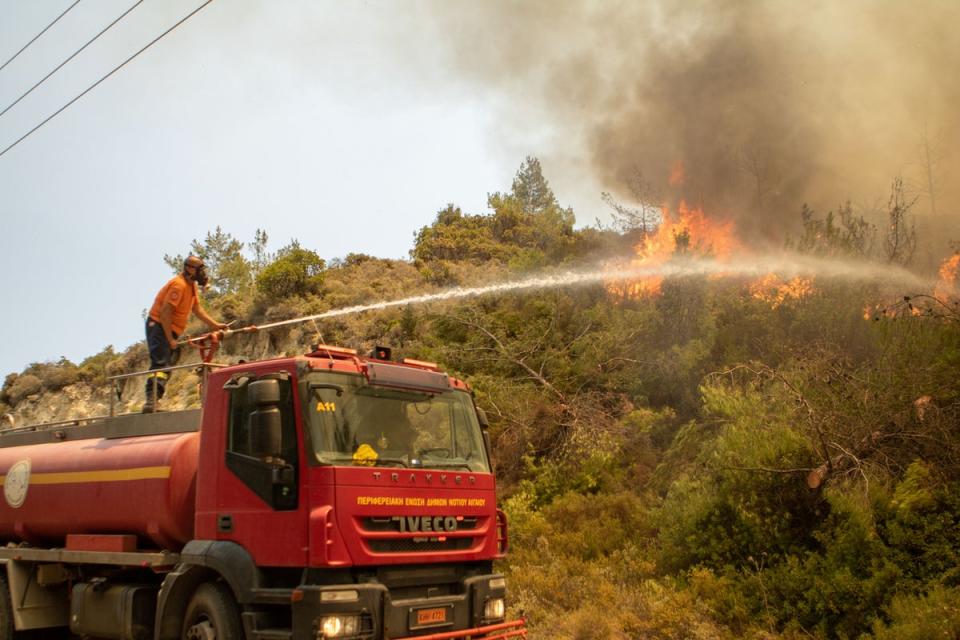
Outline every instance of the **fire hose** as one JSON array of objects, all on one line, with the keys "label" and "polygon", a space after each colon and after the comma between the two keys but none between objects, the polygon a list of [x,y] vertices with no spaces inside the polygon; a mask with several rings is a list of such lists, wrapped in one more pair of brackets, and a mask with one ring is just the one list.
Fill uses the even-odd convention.
[{"label": "fire hose", "polygon": [[318,314],[258,325],[251,325],[236,329],[222,329],[192,337],[182,339],[178,345],[190,344],[199,350],[204,361],[208,363],[218,349],[224,338],[236,333],[253,332],[299,323],[373,310],[380,310],[400,306],[455,299],[492,293],[560,286],[644,275],[652,275],[649,269],[644,270],[612,271],[606,269],[598,271],[585,273],[570,272],[563,274],[551,274],[514,281],[476,287],[460,287],[436,293],[417,295],[394,300],[334,309]]},{"label": "fire hose", "polygon": [[177,348],[173,351],[170,361],[171,365],[175,365],[180,358],[182,345],[188,345],[197,349],[203,363],[211,362],[225,337],[239,333],[253,333],[259,331],[262,327],[251,325],[236,329],[230,329],[229,325],[224,329],[220,329],[195,336],[189,336],[179,340]]},{"label": "fire hose", "polygon": [[382,303],[368,307],[353,307],[328,311],[323,313],[284,320],[258,325],[250,325],[235,329],[228,328],[231,323],[224,329],[220,329],[195,336],[188,336],[178,340],[178,346],[171,359],[171,364],[176,364],[180,356],[180,348],[184,345],[192,346],[199,351],[202,362],[209,363],[216,353],[224,339],[234,334],[247,333],[252,333],[284,326],[312,321],[320,319],[364,310],[371,307],[381,306],[392,306],[406,302],[406,300],[402,300],[391,303]]}]

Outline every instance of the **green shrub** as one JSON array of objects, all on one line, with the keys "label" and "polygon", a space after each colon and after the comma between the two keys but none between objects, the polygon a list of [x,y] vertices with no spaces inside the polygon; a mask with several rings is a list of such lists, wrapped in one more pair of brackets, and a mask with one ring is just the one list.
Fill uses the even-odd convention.
[{"label": "green shrub", "polygon": [[276,301],[295,296],[301,296],[319,291],[323,281],[323,271],[325,267],[325,261],[313,251],[304,249],[295,243],[278,252],[276,260],[264,267],[256,279],[256,286],[259,292],[270,300]]},{"label": "green shrub", "polygon": [[960,586],[960,483],[938,484],[928,466],[920,462],[914,462],[894,489],[892,496],[881,496],[875,503],[878,537],[890,548],[890,558],[903,572],[902,588],[922,589],[930,581],[942,581],[954,586]]},{"label": "green shrub", "polygon": [[960,637],[960,589],[937,586],[925,594],[896,596],[887,609],[889,621],[885,622],[880,620],[874,622],[872,638],[879,640],[952,640]]},{"label": "green shrub", "polygon": [[561,615],[555,623],[555,628],[551,634],[552,637],[573,640],[612,640],[616,638],[625,638],[625,636],[615,631],[615,616],[612,616],[608,608],[597,604],[589,604],[585,603],[582,607]]},{"label": "green shrub", "polygon": [[10,373],[5,376],[3,384],[0,388],[0,401],[6,402],[10,402],[9,394],[8,392],[17,379],[19,374],[15,373]]},{"label": "green shrub", "polygon": [[34,363],[28,366],[23,373],[34,376],[40,380],[43,389],[50,391],[56,391],[64,387],[78,382],[81,378],[80,369],[74,364],[65,358],[61,358],[58,362]]},{"label": "green shrub", "polygon": [[[697,565],[720,569],[726,566],[748,566],[748,558],[781,556],[809,548],[814,542],[811,534],[824,513],[818,495],[807,488],[803,474],[789,471],[810,467],[811,453],[805,439],[791,427],[784,400],[749,387],[740,389],[708,384],[702,388],[705,412],[711,421],[722,421],[717,430],[693,423],[679,432],[673,446],[678,455],[667,452],[664,472],[676,476],[658,513],[660,554],[659,565],[666,572],[681,571]],[[686,467],[668,465],[672,458],[688,461]]]},{"label": "green shrub", "polygon": [[11,405],[15,406],[28,396],[40,393],[43,387],[41,379],[35,375],[29,374],[23,374],[16,377],[13,382],[6,391],[6,395]]},{"label": "green shrub", "polygon": [[119,357],[112,345],[108,345],[99,353],[85,359],[80,363],[79,368],[80,379],[95,384],[102,384],[106,382],[108,368],[111,362]]},{"label": "green shrub", "polygon": [[[224,322],[231,322],[235,321],[242,322],[250,316],[252,307],[253,306],[249,296],[238,293],[226,293],[214,299],[209,305],[209,310],[212,316]],[[208,329],[203,324],[203,330]]]},{"label": "green shrub", "polygon": [[51,391],[55,391],[67,386],[74,384],[80,380],[80,370],[72,363],[66,366],[56,366],[47,368],[41,376],[42,383],[45,389]]},{"label": "green shrub", "polygon": [[757,603],[752,601],[740,584],[743,577],[738,573],[728,569],[722,572],[715,572],[704,567],[698,567],[691,570],[684,576],[686,585],[691,595],[706,605],[714,618],[736,631],[743,631],[757,615]]},{"label": "green shrub", "polygon": [[622,474],[622,466],[614,451],[595,451],[573,459],[536,461],[530,456],[524,457],[527,479],[520,485],[535,498],[535,504],[539,507],[550,503],[560,496],[569,493],[585,495],[614,490],[619,485]]},{"label": "green shrub", "polygon": [[140,370],[145,370],[149,368],[149,358],[147,348],[143,340],[132,345],[116,358],[109,361],[105,364],[105,373],[109,376],[113,376]]},{"label": "green shrub", "polygon": [[763,600],[779,625],[786,628],[798,626],[826,637],[854,638],[868,630],[895,591],[900,571],[890,560],[887,550],[876,534],[870,507],[864,500],[837,492],[830,495],[830,513],[814,534],[820,548],[795,554],[759,573],[744,587],[750,590],[755,601]]}]

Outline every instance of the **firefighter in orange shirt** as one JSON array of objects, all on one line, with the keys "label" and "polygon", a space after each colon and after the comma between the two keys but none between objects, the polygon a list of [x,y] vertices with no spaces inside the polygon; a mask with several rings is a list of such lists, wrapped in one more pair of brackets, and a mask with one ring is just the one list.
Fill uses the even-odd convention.
[{"label": "firefighter in orange shirt", "polygon": [[[198,286],[207,285],[207,276],[202,259],[191,255],[185,260],[183,271],[166,283],[157,295],[148,315],[146,323],[146,336],[152,370],[165,368],[171,366],[171,355],[177,347],[177,338],[183,333],[191,312],[213,330],[225,329],[228,325],[218,322],[210,317],[200,304]],[[157,401],[163,397],[169,372],[162,371],[149,377],[146,384],[143,413],[151,413],[156,410]]]}]

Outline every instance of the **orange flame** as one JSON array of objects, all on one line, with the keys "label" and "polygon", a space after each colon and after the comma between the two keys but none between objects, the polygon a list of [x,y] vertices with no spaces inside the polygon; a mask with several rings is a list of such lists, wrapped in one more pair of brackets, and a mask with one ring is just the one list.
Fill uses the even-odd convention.
[{"label": "orange flame", "polygon": [[[681,201],[675,213],[663,207],[661,223],[655,232],[647,234],[635,248],[635,255],[629,266],[636,269],[654,269],[671,261],[686,256],[710,257],[718,262],[726,261],[735,252],[739,253],[745,250],[736,237],[733,223],[706,217],[702,208],[691,208],[685,201]],[[797,277],[786,280],[773,273],[761,277],[747,286],[749,295],[763,301],[776,308],[789,302],[802,300],[813,292],[813,278]],[[650,276],[626,283],[620,282],[608,284],[608,290],[625,298],[634,298],[660,295],[663,276]],[[682,162],[674,166],[674,175],[682,174]],[[724,274],[716,274],[717,279]]]},{"label": "orange flame", "polygon": [[943,300],[947,300],[958,296],[957,285],[958,275],[960,275],[960,252],[944,261],[939,270],[939,281],[935,289],[935,296]]},{"label": "orange flame", "polygon": [[[629,264],[633,268],[653,268],[667,263],[673,259],[687,255],[709,256],[722,261],[741,246],[734,236],[732,222],[722,222],[708,218],[701,208],[691,208],[682,200],[675,215],[664,206],[662,213],[662,222],[654,232],[647,234],[635,248],[636,255]],[[659,294],[663,276],[652,276],[628,283],[611,283],[608,289],[625,297],[639,297]]]},{"label": "orange flame", "polygon": [[769,303],[774,309],[782,305],[789,300],[800,300],[810,295],[813,290],[813,282],[811,278],[797,277],[785,281],[775,274],[767,274],[749,285],[749,290],[752,297]]},{"label": "orange flame", "polygon": [[871,320],[878,321],[882,319],[890,319],[900,317],[904,313],[901,306],[897,304],[893,305],[885,306],[881,304],[874,304],[865,306],[863,316],[864,320]]},{"label": "orange flame", "polygon": [[[634,247],[635,255],[629,259],[629,265],[609,265],[610,270],[634,269],[656,272],[664,265],[683,257],[708,257],[719,263],[725,262],[734,252],[740,254],[746,250],[735,236],[733,222],[708,218],[701,207],[690,207],[682,199],[674,212],[664,205],[660,223],[655,230],[645,233],[640,242]],[[815,291],[813,277],[796,277],[786,280],[774,273],[769,273],[748,284],[746,290],[751,297],[765,302],[775,309],[789,302],[804,300]],[[607,281],[607,290],[628,299],[660,295],[664,276],[652,275],[626,281]],[[939,272],[940,279],[934,295],[942,300],[960,300],[960,250],[941,265]],[[907,304],[900,303],[884,307],[878,305],[864,307],[863,319],[875,319],[923,315],[925,309],[905,300]],[[674,187],[681,187],[685,181],[683,160],[672,164],[668,183]],[[721,278],[726,274],[718,273],[710,278]]]}]

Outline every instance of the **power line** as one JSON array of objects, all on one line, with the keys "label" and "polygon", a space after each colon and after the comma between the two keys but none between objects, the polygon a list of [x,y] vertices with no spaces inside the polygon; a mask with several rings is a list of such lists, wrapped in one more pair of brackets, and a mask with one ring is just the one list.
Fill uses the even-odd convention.
[{"label": "power line", "polygon": [[209,4],[213,0],[206,0],[206,1],[138,51],[132,55],[85,90],[49,116],[17,140],[8,146],[0,152],[0,158],[4,155],[11,149],[55,117],[85,95],[143,52],[168,34]]},{"label": "power line", "polygon": [[81,1],[80,0],[76,0],[49,24],[38,34],[28,42],[17,52],[0,67],[0,71],[8,65],[34,42],[39,38],[68,12]]},{"label": "power line", "polygon": [[62,62],[39,81],[0,112],[0,116],[2,116],[44,82],[61,68],[69,62],[91,44],[143,2],[143,0],[138,0],[122,14],[81,47]]}]

